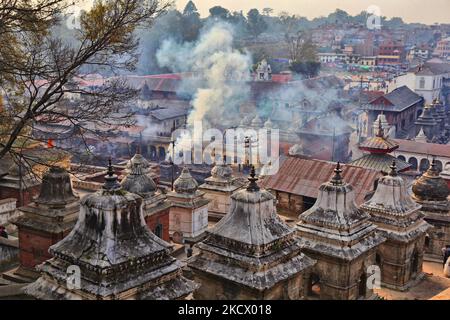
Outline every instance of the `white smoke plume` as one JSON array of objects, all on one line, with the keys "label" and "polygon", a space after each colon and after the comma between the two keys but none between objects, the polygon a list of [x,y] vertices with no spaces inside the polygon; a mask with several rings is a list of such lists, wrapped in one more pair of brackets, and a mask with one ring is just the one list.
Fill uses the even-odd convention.
[{"label": "white smoke plume", "polygon": [[[233,124],[239,116],[238,107],[249,97],[249,88],[247,82],[250,78],[251,56],[247,53],[242,53],[233,48],[233,27],[225,23],[217,23],[203,31],[197,41],[188,43],[180,43],[172,39],[165,40],[157,53],[157,58],[159,66],[168,68],[173,72],[187,73],[183,79],[183,92],[193,92],[192,109],[187,119],[187,127],[192,129],[195,123],[201,122],[205,129],[221,124],[225,125],[227,119],[231,119]],[[181,151],[185,152],[189,150],[188,146],[193,144],[193,138],[182,134],[176,141],[175,153]],[[173,151],[169,150],[169,156]]]},{"label": "white smoke plume", "polygon": [[231,25],[223,23],[217,23],[203,32],[198,41],[191,43],[178,43],[171,39],[165,41],[157,53],[157,60],[161,67],[167,67],[174,72],[192,72],[192,77],[186,78],[183,85],[195,91],[192,103],[193,109],[188,118],[188,125],[193,125],[194,121],[203,121],[206,128],[221,117],[237,112],[239,104],[245,100],[249,93],[249,89],[246,83],[250,78],[251,58],[249,54],[240,52],[233,48],[233,29]]}]

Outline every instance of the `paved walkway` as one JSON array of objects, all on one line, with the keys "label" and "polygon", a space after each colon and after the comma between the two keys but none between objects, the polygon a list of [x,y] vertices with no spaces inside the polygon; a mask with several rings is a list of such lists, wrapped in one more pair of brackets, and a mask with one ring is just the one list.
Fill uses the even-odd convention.
[{"label": "paved walkway", "polygon": [[430,299],[437,300],[450,300],[450,278],[444,277],[443,272],[442,264],[433,262],[424,262],[423,266],[423,270],[426,274],[425,278],[416,285],[407,291],[403,292],[396,291],[384,288],[379,290],[375,290],[378,294],[380,296],[388,300],[426,300]]}]

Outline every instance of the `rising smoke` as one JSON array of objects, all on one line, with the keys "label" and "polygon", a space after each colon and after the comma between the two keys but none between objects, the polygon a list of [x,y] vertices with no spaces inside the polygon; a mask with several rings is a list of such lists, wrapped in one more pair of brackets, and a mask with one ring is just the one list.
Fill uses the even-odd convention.
[{"label": "rising smoke", "polygon": [[192,126],[195,121],[202,121],[205,128],[217,123],[217,119],[225,119],[238,111],[238,106],[248,98],[249,88],[245,82],[250,79],[251,58],[249,54],[240,52],[233,48],[233,29],[231,25],[224,23],[218,23],[203,31],[198,41],[191,43],[180,43],[172,39],[164,41],[157,53],[157,59],[160,66],[169,68],[173,72],[190,72],[192,76],[183,77],[183,91],[193,92],[192,111],[188,118],[188,125]]}]

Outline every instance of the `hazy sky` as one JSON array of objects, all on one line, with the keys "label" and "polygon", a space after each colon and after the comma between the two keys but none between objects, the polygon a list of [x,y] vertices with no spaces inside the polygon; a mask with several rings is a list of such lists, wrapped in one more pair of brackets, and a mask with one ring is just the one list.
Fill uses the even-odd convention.
[{"label": "hazy sky", "polygon": [[[281,11],[287,11],[293,14],[297,14],[311,18],[319,16],[325,16],[339,8],[344,10],[351,14],[356,14],[374,5],[378,6],[381,11],[381,15],[389,17],[396,16],[401,16],[405,22],[420,22],[430,24],[437,22],[442,23],[450,23],[450,0],[264,0],[193,0],[203,17],[209,14],[208,9],[216,5],[219,5],[233,11],[238,11],[242,10],[245,14],[250,8],[256,8],[261,9],[267,7],[273,8],[276,15]],[[183,9],[188,0],[175,0],[178,9]]]}]

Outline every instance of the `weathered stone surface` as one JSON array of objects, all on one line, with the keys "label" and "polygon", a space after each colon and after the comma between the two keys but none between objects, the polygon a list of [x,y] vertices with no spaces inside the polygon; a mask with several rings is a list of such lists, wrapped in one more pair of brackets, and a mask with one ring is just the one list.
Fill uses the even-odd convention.
[{"label": "weathered stone surface", "polygon": [[425,243],[425,253],[428,258],[442,260],[442,249],[450,243],[450,202],[448,201],[449,189],[446,182],[440,175],[436,165],[436,161],[433,159],[428,170],[418,179],[414,183],[412,187],[413,193],[412,197],[422,208],[421,210],[424,215],[424,219],[434,227],[428,231]]},{"label": "weathered stone surface", "polygon": [[388,240],[381,245],[377,253],[377,259],[381,269],[382,277],[382,284],[393,289],[405,290],[411,286],[415,281],[423,276],[422,269],[422,265],[424,249],[424,242],[426,233],[431,227],[424,219],[424,214],[420,212],[421,206],[413,201],[409,195],[404,180],[397,173],[394,160],[390,174],[379,179],[378,186],[372,198],[361,206],[364,211],[370,214],[372,222],[376,224],[379,232]]},{"label": "weathered stone surface", "polygon": [[127,165],[127,174],[121,182],[122,188],[126,191],[137,194],[143,198],[143,212],[146,223],[150,229],[161,238],[166,241],[170,241],[169,230],[169,214],[170,203],[167,198],[157,187],[150,175],[150,164],[141,154],[137,153],[132,158]]},{"label": "weathered stone surface", "polygon": [[[38,267],[42,274],[38,280],[24,289],[26,293],[40,299],[143,299],[147,298],[162,299],[184,298],[196,287],[193,282],[182,277],[181,270],[183,264],[169,255],[170,245],[150,232],[145,224],[142,209],[142,198],[137,195],[124,191],[118,183],[110,164],[103,189],[94,194],[87,195],[82,199],[78,221],[69,235],[50,249],[53,258],[48,260]],[[81,287],[73,288],[67,284],[67,268],[72,265],[80,267]]]},{"label": "weathered stone surface", "polygon": [[317,263],[313,269],[312,277],[318,278],[309,280],[309,297],[314,297],[312,289],[313,282],[317,281],[321,293],[317,293],[317,297],[323,299],[339,299],[343,300],[352,299],[369,298],[373,297],[373,291],[367,287],[365,282],[368,277],[367,270],[375,261],[375,250],[386,240],[376,232],[376,226],[370,222],[370,216],[356,206],[353,188],[342,180],[339,162],[335,170],[335,175],[330,182],[322,184],[319,189],[319,194],[316,202],[313,207],[300,215],[297,227],[297,234],[300,239],[300,243],[307,255],[317,260]]},{"label": "weathered stone surface", "polygon": [[205,183],[199,186],[199,190],[205,193],[205,198],[210,200],[208,207],[208,213],[212,219],[220,219],[228,213],[230,209],[231,199],[232,194],[244,186],[239,180],[234,178],[232,174],[232,168],[226,164],[216,164],[211,171],[211,177],[205,178]]},{"label": "weathered stone surface", "polygon": [[[19,273],[24,269],[33,272],[35,266],[52,257],[48,251],[49,247],[61,240],[67,235],[74,226],[78,217],[79,207],[79,197],[73,192],[69,174],[63,168],[55,167],[51,167],[43,176],[40,192],[36,200],[26,206],[19,208],[20,216],[10,221],[16,225],[19,231],[20,259],[20,264]],[[32,273],[25,271],[28,275]]]},{"label": "weathered stone surface", "polygon": [[171,203],[170,212],[170,233],[181,235],[184,240],[191,242],[196,242],[202,239],[208,226],[208,206],[209,200],[204,197],[204,193],[197,190],[198,186],[196,181],[190,174],[188,169],[184,168],[180,177],[175,181],[174,186],[175,191],[167,193],[167,200]]},{"label": "weathered stone surface", "polygon": [[274,198],[267,190],[260,190],[256,183],[253,172],[248,188],[237,192],[232,195],[231,211],[212,229],[207,231],[207,238],[197,245],[201,252],[189,260],[188,265],[193,272],[196,280],[201,283],[201,287],[193,294],[196,299],[300,299],[304,294],[304,279],[315,262],[300,252],[300,247],[294,231],[281,220],[276,213],[274,206]]}]

